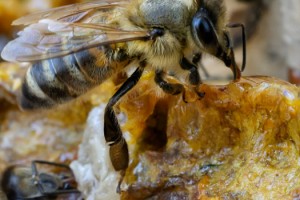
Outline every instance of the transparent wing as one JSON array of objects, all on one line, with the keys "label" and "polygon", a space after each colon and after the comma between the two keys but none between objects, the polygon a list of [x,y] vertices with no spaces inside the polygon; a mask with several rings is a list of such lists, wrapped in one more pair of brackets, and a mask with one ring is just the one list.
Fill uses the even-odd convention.
[{"label": "transparent wing", "polygon": [[[2,58],[9,61],[29,62],[63,56],[83,50],[103,45],[129,41],[149,38],[147,31],[129,31],[121,30],[113,26],[98,24],[72,23],[66,24],[54,21],[44,20],[39,23],[33,24],[20,32],[18,38],[8,43],[2,51]],[[51,30],[48,29],[52,26]]]},{"label": "transparent wing", "polygon": [[[19,33],[19,37],[7,44],[2,52],[2,58],[9,61],[30,62],[66,55],[86,49],[108,44],[144,39],[149,37],[148,31],[144,30],[121,30],[115,19],[122,15],[122,11],[125,1],[94,1],[94,4],[90,3],[78,4],[52,9],[36,14],[30,15],[17,20],[17,24],[31,24]],[[47,16],[47,19],[39,18]],[[80,5],[85,6],[84,10]]]},{"label": "transparent wing", "polygon": [[107,9],[111,9],[111,8],[123,6],[129,3],[129,0],[96,0],[88,2],[87,2],[68,5],[56,8],[46,10],[46,11],[37,12],[20,18],[16,20],[11,24],[14,25],[27,25],[39,22],[39,20],[44,19],[50,19],[58,21],[67,21],[71,20],[71,22],[75,22],[73,21],[76,20],[80,19],[80,16],[78,19],[77,17],[83,14],[84,15],[91,11]]}]

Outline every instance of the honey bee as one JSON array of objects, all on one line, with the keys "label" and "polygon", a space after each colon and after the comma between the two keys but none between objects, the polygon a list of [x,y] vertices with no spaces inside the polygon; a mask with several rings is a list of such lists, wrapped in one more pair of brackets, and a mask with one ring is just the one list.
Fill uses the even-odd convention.
[{"label": "honey bee", "polygon": [[[219,59],[232,70],[235,81],[241,77],[241,71],[235,61],[232,42],[227,27],[244,27],[238,24],[226,25],[226,11],[223,0],[97,0],[93,1],[65,6],[40,12],[23,17],[13,22],[13,25],[25,25],[25,29],[19,33],[19,37],[7,44],[2,53],[2,57],[8,61],[33,62],[33,66],[28,71],[23,83],[20,103],[23,108],[30,109],[52,106],[74,98],[84,93],[88,90],[98,85],[116,73],[124,71],[129,64],[135,62],[137,66],[135,70],[110,99],[105,109],[104,126],[104,136],[110,147],[110,156],[114,169],[124,174],[129,162],[128,148],[115,114],[113,107],[123,95],[136,85],[145,69],[155,71],[155,81],[164,92],[175,95],[183,92],[184,88],[181,84],[170,83],[165,80],[165,75],[170,72],[175,74],[182,70],[187,70],[189,83],[197,88],[202,83],[197,67],[201,53],[207,53]],[[200,91],[196,91],[201,98],[205,95]],[[245,65],[243,60],[242,69]]]},{"label": "honey bee", "polygon": [[[58,196],[67,194],[80,195],[80,192],[76,188],[75,179],[71,170],[67,165],[45,161],[35,160],[37,161],[32,161],[31,167],[25,166],[10,166],[4,171],[1,183],[2,190],[6,194],[8,199],[16,199],[20,200],[25,199],[53,199]],[[48,168],[47,170],[42,168],[42,170],[38,170],[38,166],[42,166]],[[62,171],[58,173],[54,173],[53,169],[60,171]],[[48,167],[53,167],[52,171]]]}]

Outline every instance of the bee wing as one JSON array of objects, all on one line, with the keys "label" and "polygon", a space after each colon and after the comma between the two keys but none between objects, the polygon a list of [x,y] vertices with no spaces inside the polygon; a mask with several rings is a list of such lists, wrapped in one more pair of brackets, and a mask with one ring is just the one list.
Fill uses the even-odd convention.
[{"label": "bee wing", "polygon": [[[113,21],[119,12],[113,13],[115,7],[122,8],[122,4],[117,4],[127,2],[125,1],[115,1],[110,1],[94,1],[98,5],[91,8],[92,4],[87,3],[83,4],[78,4],[54,9],[37,14],[34,14],[16,21],[18,23],[27,24],[26,21],[30,24],[22,31],[18,33],[19,37],[7,44],[3,50],[1,55],[3,59],[10,61],[29,62],[63,56],[83,50],[103,45],[148,38],[148,31],[129,31],[120,29]],[[44,17],[46,16],[51,19],[42,19],[35,23],[40,17]],[[89,7],[85,9],[78,5]],[[67,8],[69,13],[65,12]],[[89,17],[84,18],[87,14]],[[110,7],[113,3],[114,7]]]},{"label": "bee wing", "polygon": [[37,12],[20,18],[16,20],[11,24],[14,25],[26,25],[26,26],[30,24],[37,23],[42,19],[50,19],[58,21],[67,21],[71,20],[71,22],[73,22],[79,19],[81,14],[85,14],[90,11],[93,11],[98,9],[100,10],[123,6],[128,4],[130,0],[96,0],[88,2],[87,2],[68,5],[56,8],[46,10],[46,11]]},{"label": "bee wing", "polygon": [[[3,59],[14,62],[14,61],[23,62],[29,62],[63,56],[83,50],[103,45],[128,41],[144,39],[148,38],[148,32],[144,31],[129,31],[121,30],[112,26],[100,24],[90,24],[78,23],[70,24],[59,23],[55,21],[44,20],[39,23],[31,25],[19,33],[19,37],[6,45],[1,54]],[[53,27],[50,32],[49,27]]]}]

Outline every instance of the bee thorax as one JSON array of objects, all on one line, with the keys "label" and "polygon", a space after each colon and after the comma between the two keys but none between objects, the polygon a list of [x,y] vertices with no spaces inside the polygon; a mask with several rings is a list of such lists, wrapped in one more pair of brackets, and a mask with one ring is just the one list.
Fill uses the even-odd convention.
[{"label": "bee thorax", "polygon": [[157,1],[153,0],[145,0],[140,6],[141,13],[143,13],[143,15],[144,21],[147,26],[152,26],[165,27],[169,29],[170,30],[174,30],[186,27],[188,23],[188,16],[189,18],[188,11],[188,7],[181,1],[175,0],[171,0],[161,1],[158,5]]},{"label": "bee thorax", "polygon": [[130,42],[128,45],[128,51],[130,55],[140,55],[141,59],[145,59],[150,66],[157,68],[164,69],[169,69],[167,68],[178,66],[178,64],[182,55],[182,45],[178,39],[175,36],[168,32],[166,32],[162,37],[158,37],[154,40],[146,41],[138,41]]}]

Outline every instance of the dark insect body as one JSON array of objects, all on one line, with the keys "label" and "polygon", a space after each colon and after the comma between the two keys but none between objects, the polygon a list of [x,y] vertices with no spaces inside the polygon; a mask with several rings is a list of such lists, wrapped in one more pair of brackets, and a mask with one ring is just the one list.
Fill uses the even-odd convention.
[{"label": "dark insect body", "polygon": [[80,196],[80,192],[76,188],[75,178],[69,166],[63,164],[44,161],[36,160],[31,162],[31,167],[24,166],[18,165],[8,167],[4,172],[2,176],[1,185],[1,189],[6,195],[9,200],[28,200],[32,199],[39,200],[43,200],[56,199],[58,196],[63,197],[60,195],[73,195]]}]

